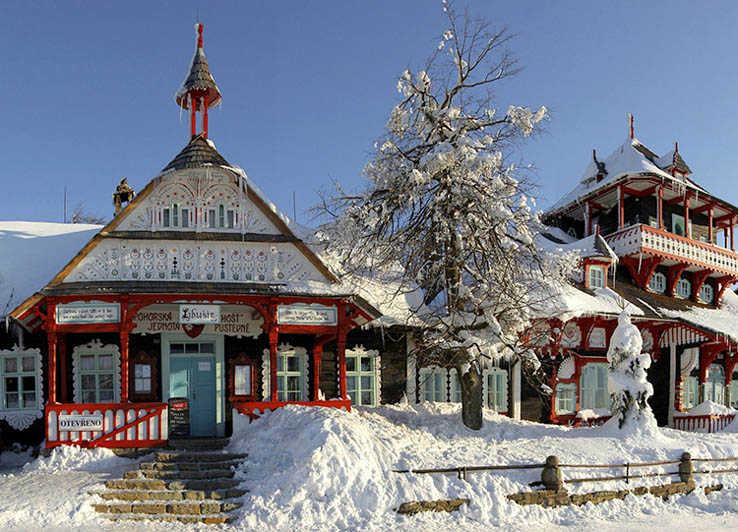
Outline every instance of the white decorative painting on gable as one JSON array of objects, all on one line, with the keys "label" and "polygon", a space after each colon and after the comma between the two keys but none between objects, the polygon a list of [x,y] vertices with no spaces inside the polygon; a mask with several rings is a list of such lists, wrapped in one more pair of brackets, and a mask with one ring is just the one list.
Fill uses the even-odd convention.
[{"label": "white decorative painting on gable", "polygon": [[121,231],[193,231],[226,232],[279,235],[280,231],[248,197],[245,192],[239,193],[238,178],[224,170],[209,168],[180,171],[165,175],[156,181],[152,193],[138,204],[133,212],[128,213],[116,230]]},{"label": "white decorative painting on gable", "polygon": [[64,281],[69,282],[92,281],[180,281],[270,283],[286,283],[292,281],[327,281],[311,262],[291,243],[270,243],[183,241],[170,240],[148,241],[107,238],[91,251],[72,271]]}]

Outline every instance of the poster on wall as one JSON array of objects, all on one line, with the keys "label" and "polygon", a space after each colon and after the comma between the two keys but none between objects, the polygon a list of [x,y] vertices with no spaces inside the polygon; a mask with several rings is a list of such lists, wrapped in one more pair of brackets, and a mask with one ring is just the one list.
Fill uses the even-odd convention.
[{"label": "poster on wall", "polygon": [[76,324],[99,323],[116,323],[120,322],[120,305],[117,303],[81,303],[59,304],[56,308],[56,324]]}]

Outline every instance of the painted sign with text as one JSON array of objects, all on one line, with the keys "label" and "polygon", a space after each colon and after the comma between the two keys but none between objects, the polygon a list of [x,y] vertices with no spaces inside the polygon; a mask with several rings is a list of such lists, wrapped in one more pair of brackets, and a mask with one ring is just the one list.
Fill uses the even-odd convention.
[{"label": "painted sign with text", "polygon": [[220,305],[190,304],[181,304],[179,307],[179,322],[182,324],[200,325],[211,324],[221,324],[221,309]]},{"label": "painted sign with text", "polygon": [[330,326],[337,325],[337,308],[332,306],[310,305],[278,305],[277,320],[278,324],[295,325]]},{"label": "painted sign with text", "polygon": [[83,304],[73,303],[71,304],[59,304],[56,308],[56,320],[57,324],[75,324],[98,323],[120,323],[120,305],[116,303],[95,303]]},{"label": "painted sign with text", "polygon": [[58,420],[59,431],[103,431],[103,414],[88,414],[70,415],[60,414]]},{"label": "painted sign with text", "polygon": [[263,317],[253,307],[241,305],[220,305],[220,322],[203,324],[187,323],[180,323],[180,315],[181,311],[179,305],[172,305],[160,304],[148,306],[138,311],[134,317],[135,328],[132,332],[136,334],[183,333],[193,338],[197,337],[201,334],[221,334],[240,337],[258,337],[262,332]]}]

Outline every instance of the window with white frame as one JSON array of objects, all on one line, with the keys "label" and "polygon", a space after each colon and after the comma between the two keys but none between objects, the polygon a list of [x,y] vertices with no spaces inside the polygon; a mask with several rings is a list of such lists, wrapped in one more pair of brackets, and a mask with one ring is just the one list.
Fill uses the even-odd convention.
[{"label": "window with white frame", "polygon": [[676,290],[676,295],[684,299],[689,299],[691,296],[691,282],[686,279],[681,278],[677,281]]},{"label": "window with white frame", "polygon": [[711,364],[708,369],[707,379],[705,383],[705,399],[721,405],[725,405],[725,374],[722,365],[716,364]]},{"label": "window with white frame", "polygon": [[695,376],[685,376],[683,380],[682,395],[682,410],[688,410],[696,406],[699,402],[699,391],[698,378]]},{"label": "window with white frame", "polygon": [[507,393],[508,389],[507,382],[507,371],[500,368],[490,368],[483,371],[484,402],[485,406],[496,412],[507,412],[508,408]]},{"label": "window with white frame", "polygon": [[589,274],[588,277],[588,288],[604,288],[606,283],[605,282],[605,270],[604,266],[596,265],[590,265],[588,269]]},{"label": "window with white frame", "polygon": [[603,363],[589,363],[582,368],[580,387],[581,391],[580,402],[580,409],[605,409],[610,407],[609,400],[608,385],[607,364]]},{"label": "window with white frame", "polygon": [[189,209],[185,207],[181,207],[178,203],[174,203],[170,206],[164,207],[162,210],[162,227],[180,227],[185,228],[189,227]]},{"label": "window with white frame", "polygon": [[420,369],[419,374],[420,396],[422,401],[443,402],[447,402],[447,369],[438,367],[429,368],[425,367]]},{"label": "window with white frame", "polygon": [[[279,344],[277,351],[277,397],[279,401],[306,401],[308,394],[308,379],[307,350],[302,347],[294,347],[289,344]],[[270,389],[270,354],[269,349],[264,349],[262,360],[262,388],[264,400],[269,400],[271,396]]]},{"label": "window with white frame", "polygon": [[577,385],[574,383],[560,383],[556,386],[555,409],[556,413],[561,415],[574,414],[576,409],[576,401]]},{"label": "window with white frame", "polygon": [[655,272],[651,277],[649,284],[649,289],[654,292],[662,294],[666,291],[666,277],[663,273],[659,272]]},{"label": "window with white frame", "polygon": [[347,392],[351,399],[352,405],[367,406],[373,407],[379,405],[379,366],[378,351],[374,350],[365,350],[361,345],[356,348],[347,350],[346,353],[346,374]]},{"label": "window with white frame", "polygon": [[714,294],[713,286],[705,282],[701,287],[699,293],[699,299],[703,302],[708,304],[713,302]]},{"label": "window with white frame", "polygon": [[36,352],[32,351],[25,352],[17,351],[2,351],[0,355],[0,374],[1,380],[0,385],[2,392],[2,410],[16,410],[39,409],[41,405],[40,387],[40,358]]},{"label": "window with white frame", "polygon": [[208,210],[208,226],[211,228],[235,228],[235,211],[226,207],[225,205],[221,203]]},{"label": "window with white frame", "polygon": [[73,352],[74,392],[75,403],[111,403],[120,401],[120,356],[118,347],[114,345],[104,345],[98,340],[94,340],[88,344],[75,347]]}]

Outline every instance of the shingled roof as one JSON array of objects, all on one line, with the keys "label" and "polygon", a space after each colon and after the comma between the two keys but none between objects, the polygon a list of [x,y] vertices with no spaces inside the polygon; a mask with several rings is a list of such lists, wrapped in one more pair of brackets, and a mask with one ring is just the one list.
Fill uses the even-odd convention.
[{"label": "shingled roof", "polygon": [[189,143],[161,172],[191,168],[201,167],[207,164],[227,166],[232,166],[218,152],[215,148],[213,143],[205,138],[203,133],[194,137]]},{"label": "shingled roof", "polygon": [[189,104],[187,94],[193,91],[207,91],[208,100],[207,107],[214,108],[220,104],[222,97],[220,92],[209,69],[208,61],[206,59],[202,45],[202,25],[198,23],[197,27],[199,35],[198,43],[190,67],[189,74],[175,95],[175,100],[178,105],[185,109],[189,109]]}]

